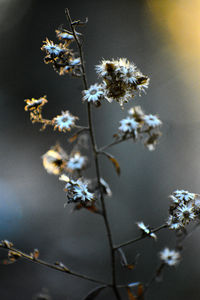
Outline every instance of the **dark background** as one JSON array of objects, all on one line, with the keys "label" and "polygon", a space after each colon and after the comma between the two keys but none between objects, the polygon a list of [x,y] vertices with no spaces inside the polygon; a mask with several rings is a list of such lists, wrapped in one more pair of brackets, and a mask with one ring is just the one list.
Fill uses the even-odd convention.
[{"label": "dark background", "polygon": [[[135,222],[143,220],[146,225],[157,226],[163,223],[167,217],[169,204],[168,195],[176,189],[185,189],[196,193],[200,192],[199,152],[200,148],[199,139],[200,124],[199,119],[199,4],[197,0],[185,1],[140,1],[134,0],[66,1],[0,0],[0,37],[1,41],[0,54],[0,116],[1,150],[0,163],[1,167],[0,188],[0,239],[6,239],[14,242],[15,246],[29,253],[35,248],[39,248],[41,258],[50,262],[61,261],[74,270],[106,281],[110,279],[109,256],[108,245],[103,222],[100,217],[85,211],[71,213],[72,206],[63,207],[66,199],[62,184],[55,176],[47,174],[42,165],[41,156],[58,140],[67,151],[71,147],[67,141],[69,135],[59,134],[50,128],[43,132],[38,131],[40,127],[31,123],[28,114],[24,112],[24,99],[33,97],[38,98],[46,94],[49,102],[44,111],[47,117],[52,118],[64,110],[68,110],[75,115],[79,116],[81,124],[86,124],[86,107],[81,104],[81,96],[82,84],[80,80],[69,77],[60,77],[50,66],[43,63],[42,42],[46,37],[56,41],[54,30],[61,24],[66,24],[64,9],[68,7],[74,19],[82,19],[89,18],[89,24],[81,30],[86,35],[84,48],[89,84],[97,82],[94,66],[103,58],[107,59],[125,57],[136,63],[143,73],[149,75],[151,80],[147,94],[133,101],[122,111],[117,103],[106,103],[99,109],[94,111],[94,121],[98,144],[103,145],[110,142],[119,125],[118,121],[126,116],[126,109],[139,103],[147,113],[157,113],[163,121],[163,135],[155,152],[149,152],[139,141],[136,145],[129,141],[110,150],[119,160],[122,170],[122,175],[118,178],[109,162],[103,157],[101,167],[104,179],[108,181],[113,191],[113,198],[105,200],[115,243],[119,243],[139,235]],[[95,284],[79,279],[22,260],[12,265],[0,265],[0,299],[6,300],[31,299],[45,287],[49,292],[54,300],[80,300]],[[154,284],[150,289],[147,299],[152,300],[200,299],[199,277],[200,273],[200,234],[198,230],[185,244],[182,261],[178,267],[165,270],[163,282]],[[164,246],[175,247],[174,232],[161,232],[157,244],[149,239],[124,249],[130,261],[140,252],[140,258],[136,269],[132,271],[124,270],[118,265],[118,282],[137,281],[148,282],[159,263],[158,253]],[[110,291],[104,291],[97,299],[112,299]],[[2,260],[6,257],[6,252],[1,249],[0,256]],[[94,176],[93,165],[87,176]]]}]

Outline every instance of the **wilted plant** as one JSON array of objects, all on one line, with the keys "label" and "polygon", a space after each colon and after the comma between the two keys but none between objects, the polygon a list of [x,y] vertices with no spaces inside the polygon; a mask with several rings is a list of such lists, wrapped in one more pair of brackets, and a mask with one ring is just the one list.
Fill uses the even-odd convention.
[{"label": "wilted plant", "polygon": [[[41,49],[45,52],[44,62],[51,65],[59,75],[66,75],[70,74],[83,80],[82,102],[87,105],[88,123],[85,127],[78,124],[79,118],[68,111],[63,111],[52,119],[44,119],[42,112],[43,108],[47,103],[47,97],[43,96],[38,99],[26,99],[25,111],[30,112],[30,118],[33,123],[42,123],[42,130],[49,126],[64,133],[70,133],[73,129],[75,131],[68,140],[74,144],[73,150],[69,153],[57,144],[47,151],[43,156],[43,164],[47,172],[58,176],[63,181],[68,203],[73,206],[74,210],[86,209],[101,216],[104,221],[110,249],[111,273],[111,282],[106,282],[72,271],[69,266],[59,262],[52,264],[39,259],[39,252],[36,248],[32,253],[27,254],[13,247],[12,243],[6,240],[0,242],[0,247],[8,250],[8,263],[14,262],[20,258],[24,258],[32,262],[38,263],[50,268],[96,283],[100,285],[89,293],[84,299],[94,299],[104,289],[109,288],[113,290],[113,298],[122,299],[120,290],[125,289],[127,293],[127,298],[131,300],[138,299],[144,299],[149,286],[161,276],[164,267],[177,265],[181,258],[182,242],[187,236],[186,224],[196,221],[195,229],[199,224],[200,208],[200,195],[183,190],[177,190],[172,193],[168,219],[155,229],[145,225],[142,221],[136,223],[140,232],[139,236],[116,246],[113,238],[105,203],[106,197],[111,197],[112,193],[108,183],[102,177],[99,166],[99,156],[104,155],[112,162],[118,175],[120,174],[120,165],[114,156],[106,151],[108,148],[131,139],[135,142],[142,140],[148,150],[154,150],[161,134],[160,129],[162,123],[157,115],[146,114],[139,105],[129,109],[126,117],[119,121],[118,131],[113,135],[113,141],[109,144],[101,147],[97,147],[92,119],[92,106],[99,108],[106,100],[110,103],[114,101],[118,102],[122,108],[135,97],[146,91],[149,85],[150,77],[141,73],[134,63],[130,62],[125,58],[102,60],[95,68],[100,81],[89,86],[87,80],[83,54],[83,36],[76,29],[88,22],[72,21],[67,8],[66,13],[70,27],[69,31],[62,27],[55,31],[60,44],[53,43],[47,37]],[[165,228],[176,231],[177,243],[174,249],[164,248],[159,254],[161,262],[148,283],[136,282],[128,282],[122,285],[116,281],[116,254],[120,256],[121,264],[126,268],[132,270],[137,262],[129,263],[122,249],[126,246],[146,238],[152,238],[155,242],[157,238],[156,233]],[[89,166],[89,158],[82,154],[82,146],[86,135],[90,138],[93,155],[96,173],[92,179],[85,178],[85,171]],[[71,47],[73,43],[77,46],[79,53],[78,58]]]}]

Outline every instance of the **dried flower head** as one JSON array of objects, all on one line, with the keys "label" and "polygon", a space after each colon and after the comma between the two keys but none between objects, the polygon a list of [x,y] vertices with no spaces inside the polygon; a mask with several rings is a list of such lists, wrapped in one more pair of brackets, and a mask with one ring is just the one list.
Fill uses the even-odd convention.
[{"label": "dried flower head", "polygon": [[160,259],[166,264],[170,266],[174,266],[178,264],[180,260],[180,254],[179,252],[174,250],[170,250],[169,248],[167,248],[163,249],[160,253]]},{"label": "dried flower head", "polygon": [[63,41],[69,42],[74,41],[74,37],[73,33],[65,29],[58,29],[56,30],[55,30],[57,38],[60,40],[65,40]]},{"label": "dried flower head", "polygon": [[172,195],[169,197],[176,203],[194,201],[197,196],[197,194],[191,193],[185,190],[177,190],[175,191],[174,191]]},{"label": "dried flower head", "polygon": [[137,136],[137,130],[139,126],[139,123],[134,120],[134,118],[127,117],[126,119],[122,119],[120,122],[120,125],[119,130],[124,133],[133,133],[136,138]]},{"label": "dried flower head", "polygon": [[58,145],[56,145],[46,152],[42,157],[43,161],[43,165],[45,169],[46,169],[48,173],[56,175],[60,175],[64,170],[66,165],[67,159],[67,155],[65,151]]},{"label": "dried flower head", "polygon": [[96,71],[99,76],[103,78],[104,90],[105,98],[110,102],[116,100],[122,106],[135,96],[135,92],[138,91],[140,92],[147,88],[149,83],[149,77],[145,76],[138,70],[134,64],[129,62],[126,58],[121,58],[117,60],[102,60],[101,64],[96,66]]},{"label": "dried flower head", "polygon": [[24,101],[26,102],[25,111],[31,111],[35,110],[39,112],[41,111],[41,108],[49,101],[46,99],[46,95],[42,97],[41,97],[38,99],[33,98],[29,99],[25,99]]},{"label": "dried flower head", "polygon": [[200,206],[199,195],[194,193],[191,193],[185,190],[175,190],[169,197],[171,200],[170,211],[169,209],[170,215],[167,222],[167,223],[170,229],[174,229],[176,230],[182,227],[183,227],[191,221],[195,220],[199,217],[200,211]]},{"label": "dried flower head", "polygon": [[143,111],[140,106],[137,106],[133,107],[128,110],[128,114],[133,118],[134,118],[136,122],[141,123],[143,123],[145,115]]},{"label": "dried flower head", "polygon": [[192,203],[188,203],[187,205],[182,205],[177,207],[176,214],[177,218],[183,225],[187,224],[192,220],[194,220],[196,216],[194,211],[194,207]]},{"label": "dried flower head", "polygon": [[89,89],[82,92],[83,96],[83,102],[85,102],[85,101],[94,103],[97,107],[98,106],[100,105],[100,101],[104,98],[104,93],[101,85],[97,84],[93,84],[95,85],[91,85]]},{"label": "dried flower head", "polygon": [[68,111],[62,111],[62,115],[59,115],[53,119],[54,129],[54,130],[58,128],[59,131],[64,131],[62,132],[70,131],[75,125],[75,121],[79,118],[75,116],[74,116]]},{"label": "dried flower head", "polygon": [[144,122],[147,126],[151,128],[155,128],[161,126],[162,124],[161,120],[156,116],[154,115],[149,114],[151,115],[145,115],[143,118]]},{"label": "dried flower head", "polygon": [[94,201],[95,199],[94,194],[88,191],[88,181],[84,179],[84,180],[82,179],[74,180],[64,175],[60,177],[60,180],[67,182],[64,190],[67,192],[68,203],[73,202],[87,202]]},{"label": "dried flower head", "polygon": [[83,170],[86,166],[87,162],[87,157],[81,155],[81,153],[77,151],[77,152],[72,153],[68,159],[66,167],[67,171],[71,172]]},{"label": "dried flower head", "polygon": [[41,50],[46,52],[46,57],[45,55],[44,62],[47,64],[52,63],[54,70],[60,74],[58,75],[62,75],[70,73],[76,76],[80,76],[80,58],[78,57],[76,58],[72,49],[69,49],[69,45],[74,39],[74,38],[73,34],[68,31],[64,29],[60,29],[62,30],[56,30],[56,32],[58,39],[62,40],[62,42],[58,44],[54,44],[54,42],[50,41],[46,38],[42,47],[41,46]]},{"label": "dried flower head", "polygon": [[46,52],[51,59],[53,59],[57,57],[63,53],[64,51],[65,53],[65,49],[64,49],[62,44],[54,44],[53,41],[49,41],[47,37],[46,40],[45,39],[44,44],[41,48],[41,50],[46,51]]}]

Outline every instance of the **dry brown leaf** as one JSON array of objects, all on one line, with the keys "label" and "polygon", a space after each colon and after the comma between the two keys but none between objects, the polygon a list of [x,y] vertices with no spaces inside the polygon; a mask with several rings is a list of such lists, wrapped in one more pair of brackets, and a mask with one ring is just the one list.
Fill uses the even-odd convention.
[{"label": "dry brown leaf", "polygon": [[106,152],[103,152],[103,154],[107,156],[107,157],[113,164],[118,175],[120,175],[121,169],[120,171],[120,166],[118,162],[114,156]]},{"label": "dry brown leaf", "polygon": [[127,286],[127,291],[129,299],[130,300],[137,300],[137,299],[132,293],[130,288],[128,287]]},{"label": "dry brown leaf", "polygon": [[95,299],[96,295],[97,297],[99,293],[105,288],[107,287],[105,286],[100,286],[98,287],[97,287],[91,291],[89,293],[83,300],[91,300]]}]

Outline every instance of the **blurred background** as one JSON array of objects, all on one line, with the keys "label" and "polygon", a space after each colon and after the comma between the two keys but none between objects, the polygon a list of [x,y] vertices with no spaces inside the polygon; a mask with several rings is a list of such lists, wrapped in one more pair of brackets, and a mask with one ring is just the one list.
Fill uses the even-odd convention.
[{"label": "blurred background", "polygon": [[[40,133],[40,126],[31,124],[29,114],[24,111],[24,99],[46,95],[49,101],[44,110],[44,115],[50,119],[64,110],[69,110],[73,114],[79,116],[81,124],[86,124],[86,107],[81,104],[82,82],[69,76],[61,77],[50,66],[43,63],[44,54],[40,49],[43,40],[47,37],[56,42],[55,30],[61,24],[67,25],[64,10],[68,6],[74,19],[89,19],[87,26],[81,29],[85,36],[84,48],[88,78],[90,85],[98,81],[93,67],[103,58],[107,59],[125,57],[134,62],[142,72],[151,78],[150,86],[146,94],[127,105],[123,112],[117,103],[106,103],[94,112],[94,121],[99,146],[110,142],[119,125],[119,121],[126,116],[126,110],[133,105],[141,105],[146,113],[158,114],[163,122],[163,135],[155,151],[150,153],[140,142],[134,144],[130,141],[114,147],[109,151],[115,155],[121,165],[122,173],[118,178],[108,160],[104,156],[101,160],[101,168],[104,179],[110,184],[113,192],[113,198],[107,198],[106,203],[115,243],[123,242],[138,235],[135,222],[143,220],[146,225],[159,226],[165,221],[168,214],[169,201],[168,196],[176,189],[185,189],[195,193],[200,192],[200,164],[199,160],[200,142],[200,107],[199,100],[200,57],[200,2],[196,0],[139,0],[62,1],[10,0],[0,0],[0,63],[0,121],[1,143],[0,212],[0,239],[6,239],[13,242],[15,246],[29,253],[35,248],[39,249],[41,258],[50,262],[61,261],[74,270],[105,281],[110,279],[109,253],[103,220],[98,216],[86,211],[71,212],[72,206],[63,207],[66,199],[62,184],[55,176],[47,174],[42,165],[41,156],[58,141],[68,152],[71,148],[68,142],[69,134],[59,134],[50,128]],[[21,260],[11,265],[0,265],[0,299],[4,300],[33,299],[44,287],[48,290],[53,300],[74,300],[81,299],[97,285]],[[200,274],[200,232],[196,231],[185,243],[182,261],[176,269],[166,269],[163,282],[154,284],[149,290],[147,300],[178,300],[191,299],[196,300],[200,298],[199,278]],[[148,282],[159,263],[158,252],[165,246],[173,248],[175,244],[174,232],[161,232],[157,243],[148,239],[132,246],[127,246],[124,250],[129,260],[134,260],[135,256],[140,253],[137,268],[132,271],[125,270],[119,265],[117,273],[118,282],[137,281]],[[115,299],[110,291],[105,290],[97,299]],[[6,258],[6,251],[0,250],[0,260]],[[93,169],[87,175],[93,177]]]}]

